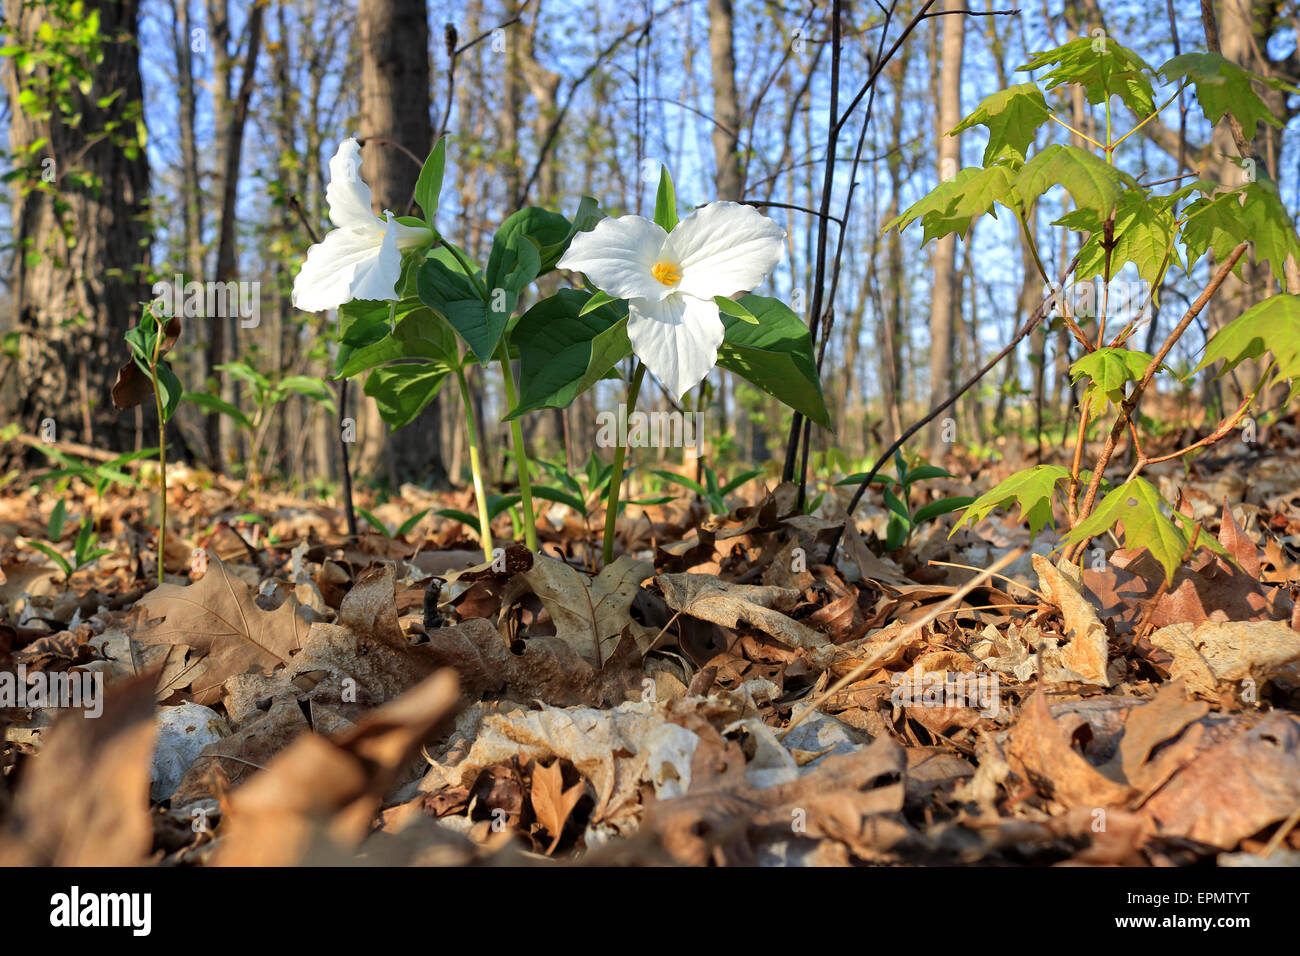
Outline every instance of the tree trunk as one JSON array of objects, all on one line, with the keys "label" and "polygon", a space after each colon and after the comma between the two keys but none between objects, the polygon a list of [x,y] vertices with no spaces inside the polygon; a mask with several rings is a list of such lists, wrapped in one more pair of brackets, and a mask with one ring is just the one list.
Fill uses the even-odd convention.
[{"label": "tree trunk", "polygon": [[[423,160],[432,147],[430,48],[426,0],[360,0],[357,19],[361,54],[361,129],[366,183],[370,185],[376,214],[390,210],[396,215],[408,214],[420,167],[405,151]],[[439,487],[448,484],[441,452],[442,421],[439,398],[435,398],[412,423],[388,438],[389,468],[397,482],[428,480]],[[377,446],[367,443],[362,448],[358,463],[359,474],[373,471],[378,464]],[[373,411],[373,403],[367,401],[366,408]],[[373,424],[362,431],[373,431]]]},{"label": "tree trunk", "polygon": [[[935,241],[932,257],[933,285],[930,314],[930,346],[929,365],[931,406],[938,404],[951,392],[953,381],[953,329],[957,303],[956,235],[950,234]],[[938,177],[942,181],[955,176],[960,166],[960,138],[946,134],[961,121],[960,87],[965,17],[954,14],[938,18],[942,25],[936,135]],[[938,458],[947,451],[941,417],[930,427],[929,444],[931,458]],[[960,7],[956,0],[945,0],[944,9],[952,12]]]},{"label": "tree trunk", "polygon": [[[24,333],[17,367],[0,387],[2,416],[37,434],[44,418],[54,419],[57,438],[124,452],[135,444],[135,412],[118,415],[108,396],[118,368],[129,355],[122,335],[134,324],[150,290],[143,276],[148,260],[146,205],[149,189],[149,172],[143,142],[142,88],[137,45],[139,0],[86,0],[85,9],[99,13],[102,60],[90,66],[94,80],[87,91],[50,76],[50,66],[38,63],[32,75],[20,74],[12,57],[4,58],[3,79],[13,113],[9,125],[9,150],[20,153],[39,140],[47,141],[32,156],[31,174],[14,179],[13,232],[18,249],[13,276],[16,328]],[[64,29],[54,6],[4,0],[8,44],[34,49],[49,46],[36,35],[40,28]],[[18,106],[20,92],[38,90],[47,81],[72,100],[66,114],[54,103],[50,119],[38,118]],[[80,124],[71,128],[66,120],[79,113]]]}]

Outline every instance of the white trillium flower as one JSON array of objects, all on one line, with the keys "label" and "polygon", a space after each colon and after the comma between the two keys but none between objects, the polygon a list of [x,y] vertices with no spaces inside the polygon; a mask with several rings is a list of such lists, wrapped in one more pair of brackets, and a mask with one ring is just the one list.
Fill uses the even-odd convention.
[{"label": "white trillium flower", "polygon": [[382,219],[373,213],[371,191],[360,176],[360,146],[354,137],[342,142],[329,164],[330,178],[325,191],[330,218],[336,228],[327,233],[323,240],[309,248],[306,260],[293,283],[292,304],[303,311],[316,312],[336,308],[354,299],[391,300],[399,298],[396,288],[401,273],[401,250],[427,245],[433,241],[433,233],[428,228],[407,226],[398,222],[389,210]]},{"label": "white trillium flower", "polygon": [[670,233],[652,221],[636,215],[602,219],[591,231],[577,234],[557,266],[586,274],[593,284],[608,295],[629,300],[627,331],[635,354],[678,400],[712,370],[725,331],[714,296],[728,296],[757,287],[778,263],[783,252],[785,231],[751,206],[717,200],[686,216]]}]

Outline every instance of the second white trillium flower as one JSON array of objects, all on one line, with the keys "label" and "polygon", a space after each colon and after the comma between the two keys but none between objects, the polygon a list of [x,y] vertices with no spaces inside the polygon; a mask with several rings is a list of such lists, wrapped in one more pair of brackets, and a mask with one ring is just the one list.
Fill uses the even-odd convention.
[{"label": "second white trillium flower", "polygon": [[584,274],[603,293],[629,301],[628,333],[634,353],[678,400],[712,370],[725,332],[715,297],[755,289],[780,261],[784,246],[785,230],[750,206],[718,200],[688,215],[670,232],[645,217],[630,215],[602,220],[590,231],[577,234],[557,266]]},{"label": "second white trillium flower", "polygon": [[355,299],[390,300],[399,298],[396,287],[401,271],[401,250],[430,244],[434,237],[430,229],[403,225],[388,210],[382,219],[373,213],[371,191],[360,176],[361,158],[359,144],[353,137],[342,142],[329,164],[330,179],[325,191],[330,218],[336,228],[327,233],[321,243],[310,246],[305,263],[293,282],[292,303],[297,308],[311,313],[335,308]]}]

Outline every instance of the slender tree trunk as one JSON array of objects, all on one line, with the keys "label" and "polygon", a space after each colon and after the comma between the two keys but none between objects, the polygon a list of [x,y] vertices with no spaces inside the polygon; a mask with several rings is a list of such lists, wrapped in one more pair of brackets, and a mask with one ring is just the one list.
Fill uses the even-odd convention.
[{"label": "slender tree trunk", "polygon": [[[951,391],[953,383],[953,330],[958,301],[956,261],[956,234],[950,234],[935,241],[932,255],[933,287],[930,312],[930,345],[929,364],[931,405],[939,404]],[[937,143],[936,154],[939,180],[943,181],[955,176],[960,166],[960,137],[946,134],[961,121],[960,93],[965,21],[963,16],[953,13],[939,18],[941,37],[936,133]],[[940,419],[929,428],[929,443],[931,458],[938,458],[948,450],[943,438],[945,430]],[[962,6],[955,0],[945,0],[944,9],[953,12]]]},{"label": "slender tree trunk", "polygon": [[[420,168],[402,148],[423,160],[432,147],[431,80],[428,17],[426,0],[360,0],[358,14],[361,57],[361,134],[366,143],[363,150],[366,182],[370,185],[376,213],[408,214]],[[388,439],[389,472],[397,482],[427,480],[438,486],[446,486],[447,476],[441,453],[442,421],[439,398],[435,398],[412,423],[394,434]],[[371,472],[378,466],[379,448],[373,441],[364,446],[357,465],[360,474]],[[374,419],[373,402],[365,402],[367,430],[382,435],[382,427]]]},{"label": "slender tree trunk", "polygon": [[[16,247],[13,286],[17,330],[23,333],[17,366],[0,385],[0,416],[38,434],[44,419],[53,419],[57,437],[124,452],[135,445],[135,413],[117,414],[108,396],[118,368],[128,356],[122,335],[138,319],[141,302],[151,297],[144,277],[147,260],[149,171],[143,143],[142,91],[138,42],[139,0],[87,0],[85,8],[99,14],[102,59],[88,66],[94,79],[84,91],[75,84],[59,90],[72,103],[66,113],[53,103],[49,119],[25,111],[19,97],[49,77],[48,67],[38,62],[32,75],[19,73],[13,57],[4,58],[2,72],[10,107],[9,148],[18,153],[40,141],[29,176],[16,176],[12,222]],[[13,0],[4,0],[7,43],[39,50],[38,30],[61,27],[54,8]]]}]

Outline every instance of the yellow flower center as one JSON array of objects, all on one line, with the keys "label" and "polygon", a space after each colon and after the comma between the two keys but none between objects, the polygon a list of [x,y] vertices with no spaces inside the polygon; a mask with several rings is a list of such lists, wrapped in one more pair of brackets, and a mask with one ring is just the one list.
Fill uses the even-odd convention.
[{"label": "yellow flower center", "polygon": [[655,279],[666,286],[673,286],[680,282],[681,278],[681,272],[679,267],[667,261],[662,261],[652,266],[652,274]]}]

